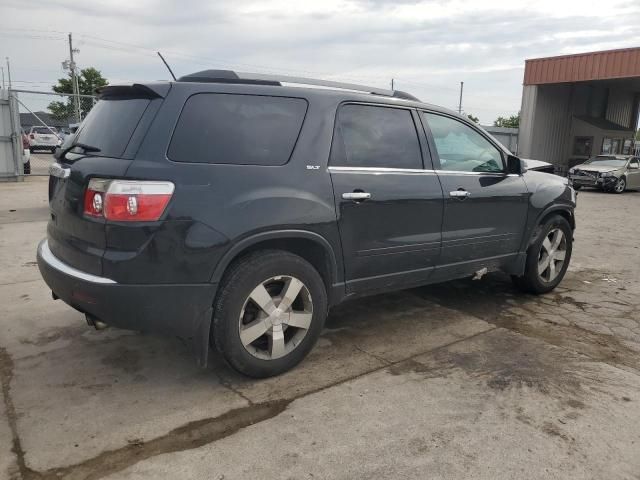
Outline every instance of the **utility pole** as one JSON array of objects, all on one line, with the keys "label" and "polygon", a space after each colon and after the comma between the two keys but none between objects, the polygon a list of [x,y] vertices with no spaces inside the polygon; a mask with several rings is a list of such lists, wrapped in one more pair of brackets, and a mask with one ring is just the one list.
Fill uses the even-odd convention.
[{"label": "utility pole", "polygon": [[10,66],[9,57],[5,57],[6,59],[7,70],[8,78],[8,86],[10,90],[12,88],[12,84]]},{"label": "utility pole", "polygon": [[4,71],[4,67],[0,67],[0,69],[2,76],[2,89],[5,89],[5,82]]},{"label": "utility pole", "polygon": [[394,78],[391,78],[391,90],[394,91]]},{"label": "utility pole", "polygon": [[461,114],[462,114],[462,104],[463,88],[464,82],[460,82],[460,91],[459,102],[458,113]]},{"label": "utility pole", "polygon": [[72,40],[72,33],[68,33],[70,62],[69,65],[71,71],[71,75],[73,96],[74,109],[77,123],[81,121],[81,116],[79,92],[79,88],[77,76],[76,71],[76,65],[74,59],[74,53],[79,51],[73,49]]}]

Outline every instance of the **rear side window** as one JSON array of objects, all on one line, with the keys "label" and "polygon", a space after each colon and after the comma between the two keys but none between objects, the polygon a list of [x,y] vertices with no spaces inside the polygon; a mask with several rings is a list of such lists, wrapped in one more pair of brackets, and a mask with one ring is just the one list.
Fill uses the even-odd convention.
[{"label": "rear side window", "polygon": [[171,160],[182,162],[253,165],[282,165],[288,162],[299,134],[307,109],[307,102],[302,99],[294,98],[228,94],[195,94],[188,99],[181,114],[169,147],[168,156]]},{"label": "rear side window", "polygon": [[348,104],[340,108],[337,120],[336,136],[332,156],[332,164],[353,167],[372,167],[422,169],[422,160],[419,142],[414,122],[410,111],[403,109],[363,105]]},{"label": "rear side window", "polygon": [[89,114],[84,120],[74,142],[89,145],[100,149],[99,154],[103,156],[118,157],[122,156],[141,118],[150,102],[148,99],[105,99],[98,102],[92,109]]}]

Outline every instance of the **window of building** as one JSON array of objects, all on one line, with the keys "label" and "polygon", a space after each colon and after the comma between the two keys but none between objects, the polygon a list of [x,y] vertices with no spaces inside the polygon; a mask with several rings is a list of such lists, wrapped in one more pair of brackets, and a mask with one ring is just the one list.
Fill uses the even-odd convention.
[{"label": "window of building", "polygon": [[579,136],[580,137],[575,137],[573,155],[590,157],[592,153],[593,137]]}]

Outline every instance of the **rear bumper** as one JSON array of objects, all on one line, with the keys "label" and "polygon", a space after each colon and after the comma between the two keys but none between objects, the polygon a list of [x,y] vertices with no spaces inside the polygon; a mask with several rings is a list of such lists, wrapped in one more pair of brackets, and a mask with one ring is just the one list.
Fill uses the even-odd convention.
[{"label": "rear bumper", "polygon": [[146,284],[142,285],[122,284],[108,278],[92,275],[74,268],[61,261],[51,253],[46,239],[38,244],[37,263],[43,278],[55,296],[82,313],[88,314],[109,325],[121,328],[173,335],[194,340],[200,363],[206,362],[206,352],[208,345],[213,302],[217,284]]}]

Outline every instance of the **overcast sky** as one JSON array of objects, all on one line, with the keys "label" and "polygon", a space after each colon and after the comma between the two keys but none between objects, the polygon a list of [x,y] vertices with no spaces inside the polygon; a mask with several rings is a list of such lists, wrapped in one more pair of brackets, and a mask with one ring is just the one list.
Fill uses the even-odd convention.
[{"label": "overcast sky", "polygon": [[[408,91],[430,103],[457,109],[460,80],[464,82],[463,110],[480,117],[482,123],[490,123],[499,115],[516,114],[520,106],[524,59],[640,45],[640,0],[583,1],[563,0],[520,1],[412,0],[233,1],[117,0],[106,2],[59,0],[0,0],[0,58],[10,57],[14,87],[46,91],[63,73],[60,63],[68,57],[67,31],[73,33],[79,67],[96,66],[111,83],[131,81],[168,79],[168,74],[154,52],[161,50],[178,76],[207,68],[220,68],[318,77],[388,87],[393,77],[397,89]],[[23,95],[22,100],[35,109],[47,104],[35,95]]]}]

